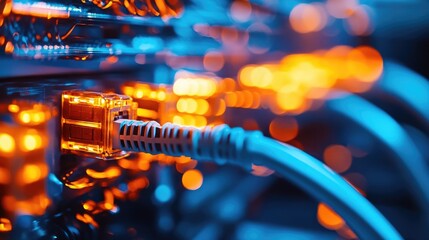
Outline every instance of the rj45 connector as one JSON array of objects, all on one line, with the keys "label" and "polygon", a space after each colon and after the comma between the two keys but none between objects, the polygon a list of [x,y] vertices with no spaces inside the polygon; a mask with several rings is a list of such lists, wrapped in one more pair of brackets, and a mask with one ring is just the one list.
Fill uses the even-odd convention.
[{"label": "rj45 connector", "polygon": [[126,155],[126,153],[118,149],[113,149],[112,146],[111,132],[113,127],[113,122],[118,119],[134,119],[136,108],[133,104],[132,99],[128,96],[111,93],[100,93],[76,90],[62,92],[62,115],[61,122],[62,132],[61,147],[63,151],[75,151],[104,159],[115,159]]}]

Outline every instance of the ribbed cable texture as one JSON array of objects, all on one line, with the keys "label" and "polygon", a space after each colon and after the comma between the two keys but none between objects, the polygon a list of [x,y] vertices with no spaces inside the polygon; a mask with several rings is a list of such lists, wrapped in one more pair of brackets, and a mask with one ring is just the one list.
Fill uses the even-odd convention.
[{"label": "ribbed cable texture", "polygon": [[262,137],[262,133],[257,131],[247,132],[240,128],[231,128],[226,125],[222,125],[213,127],[206,127],[201,129],[193,127],[183,126],[167,123],[162,126],[158,123],[154,121],[146,122],[122,119],[115,122],[113,142],[113,146],[127,151],[138,152],[144,152],[152,154],[157,154],[161,153],[172,156],[186,156],[201,160],[214,160],[218,163],[230,162],[241,165],[250,165],[243,162],[249,162],[245,152],[246,142],[249,138]]}]

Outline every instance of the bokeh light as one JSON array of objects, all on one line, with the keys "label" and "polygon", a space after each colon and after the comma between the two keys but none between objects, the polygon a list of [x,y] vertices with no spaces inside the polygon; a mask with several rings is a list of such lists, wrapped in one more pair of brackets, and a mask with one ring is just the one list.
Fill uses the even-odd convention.
[{"label": "bokeh light", "polygon": [[182,183],[185,188],[189,190],[196,190],[200,188],[202,186],[203,182],[203,177],[202,173],[198,170],[194,169],[192,169],[185,172],[182,177]]},{"label": "bokeh light", "polygon": [[332,230],[338,230],[342,228],[345,224],[344,220],[328,206],[327,205],[323,203],[319,203],[317,210],[317,218],[320,224],[326,228]]},{"label": "bokeh light", "polygon": [[249,20],[252,12],[252,7],[250,3],[246,1],[235,1],[231,4],[230,11],[231,17],[235,20],[239,22],[245,22]]},{"label": "bokeh light", "polygon": [[224,57],[222,53],[213,51],[209,51],[204,55],[203,62],[204,68],[208,71],[215,72],[220,71],[223,67],[225,62]]},{"label": "bokeh light", "polygon": [[341,173],[347,171],[350,167],[352,163],[352,156],[350,151],[347,147],[340,145],[330,145],[324,150],[323,157],[324,162],[331,168],[335,171],[339,173]]},{"label": "bokeh light", "polygon": [[48,169],[46,165],[44,164],[26,164],[21,170],[21,179],[22,184],[30,184],[34,182],[36,182],[46,177],[48,173]]},{"label": "bokeh light", "polygon": [[325,27],[327,23],[327,17],[324,11],[324,8],[318,5],[314,4],[303,4],[299,4],[294,7],[290,14],[289,18],[292,29],[299,33],[307,33],[319,31]]},{"label": "bokeh light", "polygon": [[353,13],[346,20],[346,29],[349,33],[350,34],[356,36],[366,36],[371,34],[373,30],[373,28],[371,18],[369,11],[370,11],[368,7],[363,6],[359,6],[357,7],[356,7]]},{"label": "bokeh light", "polygon": [[8,134],[4,133],[1,133],[0,136],[0,151],[7,153],[13,152],[15,148],[15,141],[13,137]]},{"label": "bokeh light", "polygon": [[330,15],[336,18],[343,19],[351,16],[355,11],[355,10],[358,6],[358,0],[327,0],[326,4],[326,8]]},{"label": "bokeh light", "polygon": [[278,117],[274,119],[270,123],[269,127],[269,131],[272,137],[278,140],[286,142],[291,140],[295,138],[297,136],[298,132],[298,125],[297,120],[291,117]]},{"label": "bokeh light", "polygon": [[[322,50],[304,54],[294,54],[286,55],[279,63],[254,65],[254,64],[247,65],[242,67],[238,74],[238,80],[240,88],[250,90],[251,94],[247,97],[244,91],[238,89],[225,94],[226,103],[228,107],[234,107],[249,108],[263,106],[268,106],[272,112],[279,115],[290,114],[299,114],[311,108],[314,100],[323,99],[329,95],[332,90],[341,89],[353,92],[363,92],[369,90],[376,80],[380,78],[383,72],[383,60],[379,52],[374,48],[367,46],[354,47],[339,45],[327,50]],[[244,104],[244,102],[259,102],[256,104]]]},{"label": "bokeh light", "polygon": [[42,145],[42,139],[39,134],[35,131],[29,131],[23,138],[23,150],[26,151],[32,151],[41,147]]},{"label": "bokeh light", "polygon": [[8,232],[12,230],[12,224],[10,220],[6,218],[0,218],[0,232]]}]

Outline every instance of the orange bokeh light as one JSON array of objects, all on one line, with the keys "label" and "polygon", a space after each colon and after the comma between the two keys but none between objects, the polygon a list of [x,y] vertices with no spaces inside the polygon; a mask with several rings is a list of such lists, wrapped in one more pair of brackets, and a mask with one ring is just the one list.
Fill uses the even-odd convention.
[{"label": "orange bokeh light", "polygon": [[230,78],[226,78],[222,80],[221,79],[220,85],[220,89],[218,89],[222,92],[233,91],[236,89],[236,81],[234,79]]},{"label": "orange bokeh light", "polygon": [[283,110],[287,111],[291,111],[299,109],[300,107],[304,105],[306,100],[304,96],[298,92],[294,91],[293,92],[289,92],[289,90],[285,90],[283,87],[277,94],[276,97],[277,103],[279,107]]},{"label": "orange bokeh light", "polygon": [[23,138],[22,147],[24,152],[25,151],[32,151],[42,147],[42,140],[41,136],[36,133],[38,132],[33,131],[29,131]]},{"label": "orange bokeh light", "polygon": [[295,138],[297,136],[298,132],[299,129],[298,124],[295,118],[289,117],[279,117],[272,120],[272,121],[269,126],[269,131],[272,137],[278,140],[286,142],[291,140]]},{"label": "orange bokeh light", "polygon": [[347,61],[345,61],[352,50],[353,49],[352,47],[343,45],[339,45],[332,48],[326,52],[324,56],[326,60],[326,64],[328,68],[332,70],[337,75],[339,79],[345,79],[350,78],[351,74],[347,67]]},{"label": "orange bokeh light", "polygon": [[246,130],[258,130],[260,129],[259,125],[257,121],[253,119],[245,119],[242,125],[242,127]]},{"label": "orange bokeh light", "polygon": [[361,46],[354,49],[349,53],[348,58],[348,68],[353,77],[360,81],[365,82],[373,82],[379,78],[382,74],[383,70],[383,61],[382,57],[378,51],[371,47],[367,46]]},{"label": "orange bokeh light", "polygon": [[250,3],[245,1],[234,1],[231,5],[230,9],[231,17],[235,20],[239,22],[245,22],[249,20],[252,13],[252,7]]},{"label": "orange bokeh light", "polygon": [[0,232],[8,232],[12,230],[12,224],[10,220],[6,218],[0,218]]},{"label": "orange bokeh light", "polygon": [[325,149],[323,156],[325,163],[335,171],[339,173],[341,173],[347,171],[350,167],[352,163],[352,156],[350,151],[347,147],[340,145],[331,145]]},{"label": "orange bokeh light", "polygon": [[329,207],[323,203],[319,203],[317,211],[317,218],[320,224],[326,228],[332,230],[337,230],[342,228],[345,224],[344,220],[335,212]]},{"label": "orange bokeh light", "polygon": [[290,14],[289,18],[292,29],[299,33],[307,33],[319,31],[325,27],[327,22],[327,18],[323,8],[313,4],[299,4],[294,7]]},{"label": "orange bokeh light", "polygon": [[238,78],[240,86],[252,92],[251,97],[243,91],[233,91],[225,94],[225,100],[228,107],[255,108],[262,106],[267,106],[275,115],[291,114],[295,115],[316,107],[314,100],[325,99],[334,89],[342,89],[353,92],[363,92],[369,90],[376,80],[380,78],[383,72],[383,60],[379,52],[374,48],[367,46],[360,46],[355,48],[340,45],[327,50],[320,50],[312,53],[296,54],[287,55],[277,64],[248,65],[243,67],[239,72]]},{"label": "orange bokeh light", "polygon": [[14,151],[15,147],[15,139],[11,136],[10,135],[5,133],[1,133],[0,136],[0,152],[2,152],[9,153]]},{"label": "orange bokeh light", "polygon": [[233,28],[223,28],[221,34],[221,39],[223,43],[227,45],[229,44],[233,44],[237,42],[239,38],[239,35],[237,30]]},{"label": "orange bokeh light", "polygon": [[14,49],[14,44],[13,46],[12,42],[7,42],[5,48],[5,52],[9,54],[13,53]]},{"label": "orange bokeh light", "polygon": [[225,61],[223,56],[222,53],[218,52],[210,51],[204,55],[203,62],[204,68],[208,71],[215,72],[219,71],[223,68]]},{"label": "orange bokeh light", "polygon": [[195,190],[199,189],[202,185],[203,181],[203,177],[202,173],[198,170],[194,169],[192,169],[185,172],[182,177],[182,183],[185,188],[189,190]]},{"label": "orange bokeh light", "polygon": [[21,180],[20,178],[22,184],[30,184],[38,181],[45,178],[48,174],[48,168],[46,164],[26,164],[20,171]]},{"label": "orange bokeh light", "polygon": [[371,25],[371,21],[368,9],[362,6],[358,6],[355,10],[352,15],[351,14],[349,18],[347,18],[346,23],[347,30],[351,35],[360,36],[366,36],[372,33],[373,29],[373,26]]}]

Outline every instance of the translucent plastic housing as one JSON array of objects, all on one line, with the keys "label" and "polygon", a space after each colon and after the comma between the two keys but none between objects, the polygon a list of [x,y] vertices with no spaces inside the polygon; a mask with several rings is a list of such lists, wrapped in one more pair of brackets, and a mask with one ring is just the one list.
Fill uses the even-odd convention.
[{"label": "translucent plastic housing", "polygon": [[104,159],[113,159],[125,156],[126,152],[112,148],[112,130],[114,121],[120,119],[134,119],[136,109],[133,106],[132,99],[128,96],[111,93],[100,93],[78,90],[64,91],[62,97],[62,116],[61,120],[62,132],[61,147],[63,151],[75,151]]}]

